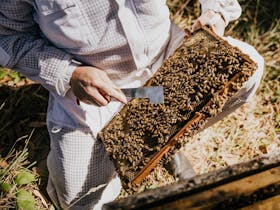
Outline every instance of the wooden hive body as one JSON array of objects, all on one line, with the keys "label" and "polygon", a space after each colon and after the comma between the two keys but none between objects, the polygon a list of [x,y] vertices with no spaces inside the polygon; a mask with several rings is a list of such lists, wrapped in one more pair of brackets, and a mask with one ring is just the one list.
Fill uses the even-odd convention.
[{"label": "wooden hive body", "polygon": [[131,184],[139,184],[144,177],[159,163],[163,163],[169,161],[172,155],[192,136],[202,129],[208,120],[221,112],[223,106],[229,98],[236,94],[242,86],[256,70],[256,64],[246,55],[242,54],[240,50],[231,46],[225,41],[207,29],[196,31],[191,37],[185,39],[182,45],[175,51],[173,55],[166,60],[151,79],[147,82],[145,86],[157,86],[162,85],[164,88],[165,104],[150,104],[148,100],[142,99],[133,99],[126,105],[122,109],[104,128],[99,134],[111,159],[112,160],[125,188]]},{"label": "wooden hive body", "polygon": [[116,209],[120,210],[137,209],[153,210],[172,209],[180,210],[193,209],[199,210],[212,209],[222,210],[223,209],[238,209],[247,210],[262,209],[273,210],[280,209],[280,154],[272,154],[256,158],[252,160],[223,168],[196,176],[190,179],[182,180],[173,184],[150,190],[120,199],[104,205],[102,209]]}]

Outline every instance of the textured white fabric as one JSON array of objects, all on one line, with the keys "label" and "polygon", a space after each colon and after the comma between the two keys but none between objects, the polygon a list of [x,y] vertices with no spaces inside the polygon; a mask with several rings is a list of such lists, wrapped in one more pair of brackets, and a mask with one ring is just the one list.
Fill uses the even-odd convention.
[{"label": "textured white fabric", "polygon": [[86,129],[82,130],[72,129],[66,127],[62,127],[49,123],[48,125],[51,138],[51,149],[47,161],[49,172],[49,181],[47,190],[50,196],[55,203],[60,205],[63,209],[68,208],[70,204],[77,201],[81,197],[87,193],[91,188],[96,187],[102,184],[108,184],[106,187],[88,195],[76,203],[71,209],[91,209],[95,206],[97,210],[105,202],[109,202],[117,197],[121,188],[120,182],[116,175],[113,165],[106,154],[105,149],[102,143],[96,139],[92,132]]},{"label": "textured white fabric", "polygon": [[[95,66],[107,72],[111,78],[122,78],[134,70],[143,68],[153,62],[165,47],[169,38],[168,32],[170,27],[169,12],[164,0],[66,0],[1,0],[0,10],[0,56],[6,59],[0,59],[0,65],[15,69],[35,81],[39,82],[54,94],[65,95],[69,87],[69,82],[72,71],[71,64],[72,59],[78,60],[85,64]],[[227,23],[239,17],[241,10],[237,0],[201,0],[202,11],[211,9],[222,14]]]},{"label": "textured white fabric", "polygon": [[206,25],[210,26],[217,35],[222,36],[223,36],[225,28],[225,22],[222,17],[221,14],[216,12],[212,10],[207,10],[202,13],[202,14],[196,21],[193,26],[193,28],[201,27],[202,26]]},{"label": "textured white fabric", "polygon": [[73,68],[69,67],[73,58],[84,64],[97,67],[107,72],[111,78],[121,78],[138,69],[144,68],[154,61],[160,53],[165,47],[169,39],[170,21],[169,16],[169,12],[164,0],[76,0],[2,0],[0,6],[0,47],[10,56],[7,62],[1,62],[0,64],[19,71],[33,80],[41,83],[54,94],[64,95],[69,88],[69,81]]},{"label": "textured white fabric", "polygon": [[237,0],[200,0],[201,5],[202,9],[202,13],[208,10],[212,10],[218,13],[220,13],[225,21],[225,22],[227,26],[229,22],[235,20],[240,17],[242,10]]},{"label": "textured white fabric", "polygon": [[5,52],[7,51],[3,50],[0,46],[0,64],[4,65],[3,66],[7,65],[10,59],[10,56]]}]

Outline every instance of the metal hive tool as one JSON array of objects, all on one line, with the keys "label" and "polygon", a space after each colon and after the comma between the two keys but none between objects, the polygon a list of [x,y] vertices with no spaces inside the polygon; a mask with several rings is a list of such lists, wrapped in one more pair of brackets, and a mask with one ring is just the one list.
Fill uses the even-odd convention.
[{"label": "metal hive tool", "polygon": [[166,60],[151,79],[147,82],[145,86],[164,86],[164,90],[165,104],[150,104],[146,99],[134,99],[127,104],[122,109],[104,128],[99,134],[99,138],[103,141],[107,152],[113,162],[125,188],[138,185],[150,172],[157,164],[162,164],[170,160],[174,153],[187,142],[187,139],[191,137],[199,131],[203,129],[208,119],[217,115],[221,110],[226,101],[236,93],[255,71],[257,66],[249,57],[220,38],[207,28],[195,32],[191,37],[185,39],[182,45],[175,51],[173,55]]}]

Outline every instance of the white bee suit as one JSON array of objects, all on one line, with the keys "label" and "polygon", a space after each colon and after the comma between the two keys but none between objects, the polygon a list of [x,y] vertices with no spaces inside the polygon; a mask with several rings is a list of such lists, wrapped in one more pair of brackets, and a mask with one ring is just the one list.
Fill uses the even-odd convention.
[{"label": "white bee suit", "polygon": [[[79,107],[75,102],[75,98],[70,90],[68,94],[69,99],[63,107],[71,110],[76,109],[80,109],[84,111],[86,121],[84,123],[89,126],[89,129],[74,130],[63,128],[49,122],[49,127],[52,139],[51,151],[48,157],[48,167],[53,167],[51,171],[57,174],[50,174],[50,181],[48,189],[49,194],[54,198],[56,194],[53,186],[61,186],[56,192],[62,192],[63,194],[58,196],[60,204],[69,203],[74,200],[79,195],[81,196],[89,190],[93,186],[97,186],[101,184],[109,182],[103,193],[93,193],[85,198],[81,204],[83,205],[88,201],[91,207],[93,200],[98,200],[98,197],[101,196],[94,209],[99,209],[105,203],[114,200],[117,196],[121,188],[119,179],[116,176],[113,165],[106,156],[104,148],[101,143],[96,140],[96,135],[120,108],[121,104],[117,102],[112,102],[104,107],[98,107],[82,103]],[[231,45],[236,46],[251,57],[259,66],[256,72],[237,94],[223,107],[223,112],[208,122],[207,127],[221,119],[249,100],[254,94],[260,82],[263,71],[263,59],[256,51],[253,47],[245,43],[230,37],[223,38],[228,41]],[[150,78],[155,69],[144,68],[129,77],[126,81],[118,84],[123,88],[128,87],[138,87],[144,84],[146,80]],[[174,45],[170,44],[165,55],[169,55],[178,45],[184,34],[181,30],[181,36],[177,36],[173,41]],[[61,176],[64,170],[68,170],[72,173],[66,173],[70,176],[63,180]],[[155,64],[156,69],[163,62],[164,54]],[[55,109],[48,113],[54,115],[61,119],[61,113],[55,113]],[[58,155],[54,152],[58,150],[62,152],[59,155],[66,158],[53,159]],[[77,205],[74,209],[78,209],[82,207]],[[63,197],[67,193],[70,197]],[[64,167],[57,167],[62,164]],[[54,104],[57,102],[52,102],[49,104]],[[80,113],[76,118],[80,118]],[[84,205],[83,209],[87,209]],[[61,112],[60,107],[58,112]],[[59,127],[60,131],[56,130]],[[70,187],[67,189],[67,184]],[[58,182],[64,183],[62,185]]]},{"label": "white bee suit", "polygon": [[[76,99],[71,90],[64,97],[54,96],[50,96],[48,115],[48,126],[51,139],[51,150],[48,156],[47,164],[50,172],[49,176],[48,193],[53,201],[65,208],[72,202],[86,193],[92,188],[105,183],[109,183],[106,187],[98,191],[98,193],[92,193],[77,203],[70,209],[91,209],[94,205],[94,209],[100,209],[104,203],[114,200],[119,194],[121,187],[120,181],[116,174],[112,163],[108,158],[102,143],[96,139],[97,134],[123,105],[121,103],[113,101],[104,107],[100,107],[93,105],[89,105],[82,102],[77,106]],[[115,84],[122,88],[139,87],[143,85],[153,74],[162,63],[164,59],[174,51],[181,42],[185,34],[173,24],[171,34],[173,38],[168,46],[150,68],[143,68],[131,73],[121,80],[112,78]],[[64,120],[64,125],[59,122]],[[64,126],[67,121],[68,127]],[[63,175],[69,175],[64,178]],[[71,112],[71,117],[68,117]]]}]

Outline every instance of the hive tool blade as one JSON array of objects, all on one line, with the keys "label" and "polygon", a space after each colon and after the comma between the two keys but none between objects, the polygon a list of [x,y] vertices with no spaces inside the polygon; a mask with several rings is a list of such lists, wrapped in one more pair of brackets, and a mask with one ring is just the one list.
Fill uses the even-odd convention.
[{"label": "hive tool blade", "polygon": [[164,93],[163,86],[148,86],[148,87],[130,88],[121,89],[122,91],[128,99],[133,98],[148,98],[151,104],[159,104],[164,103]]}]

